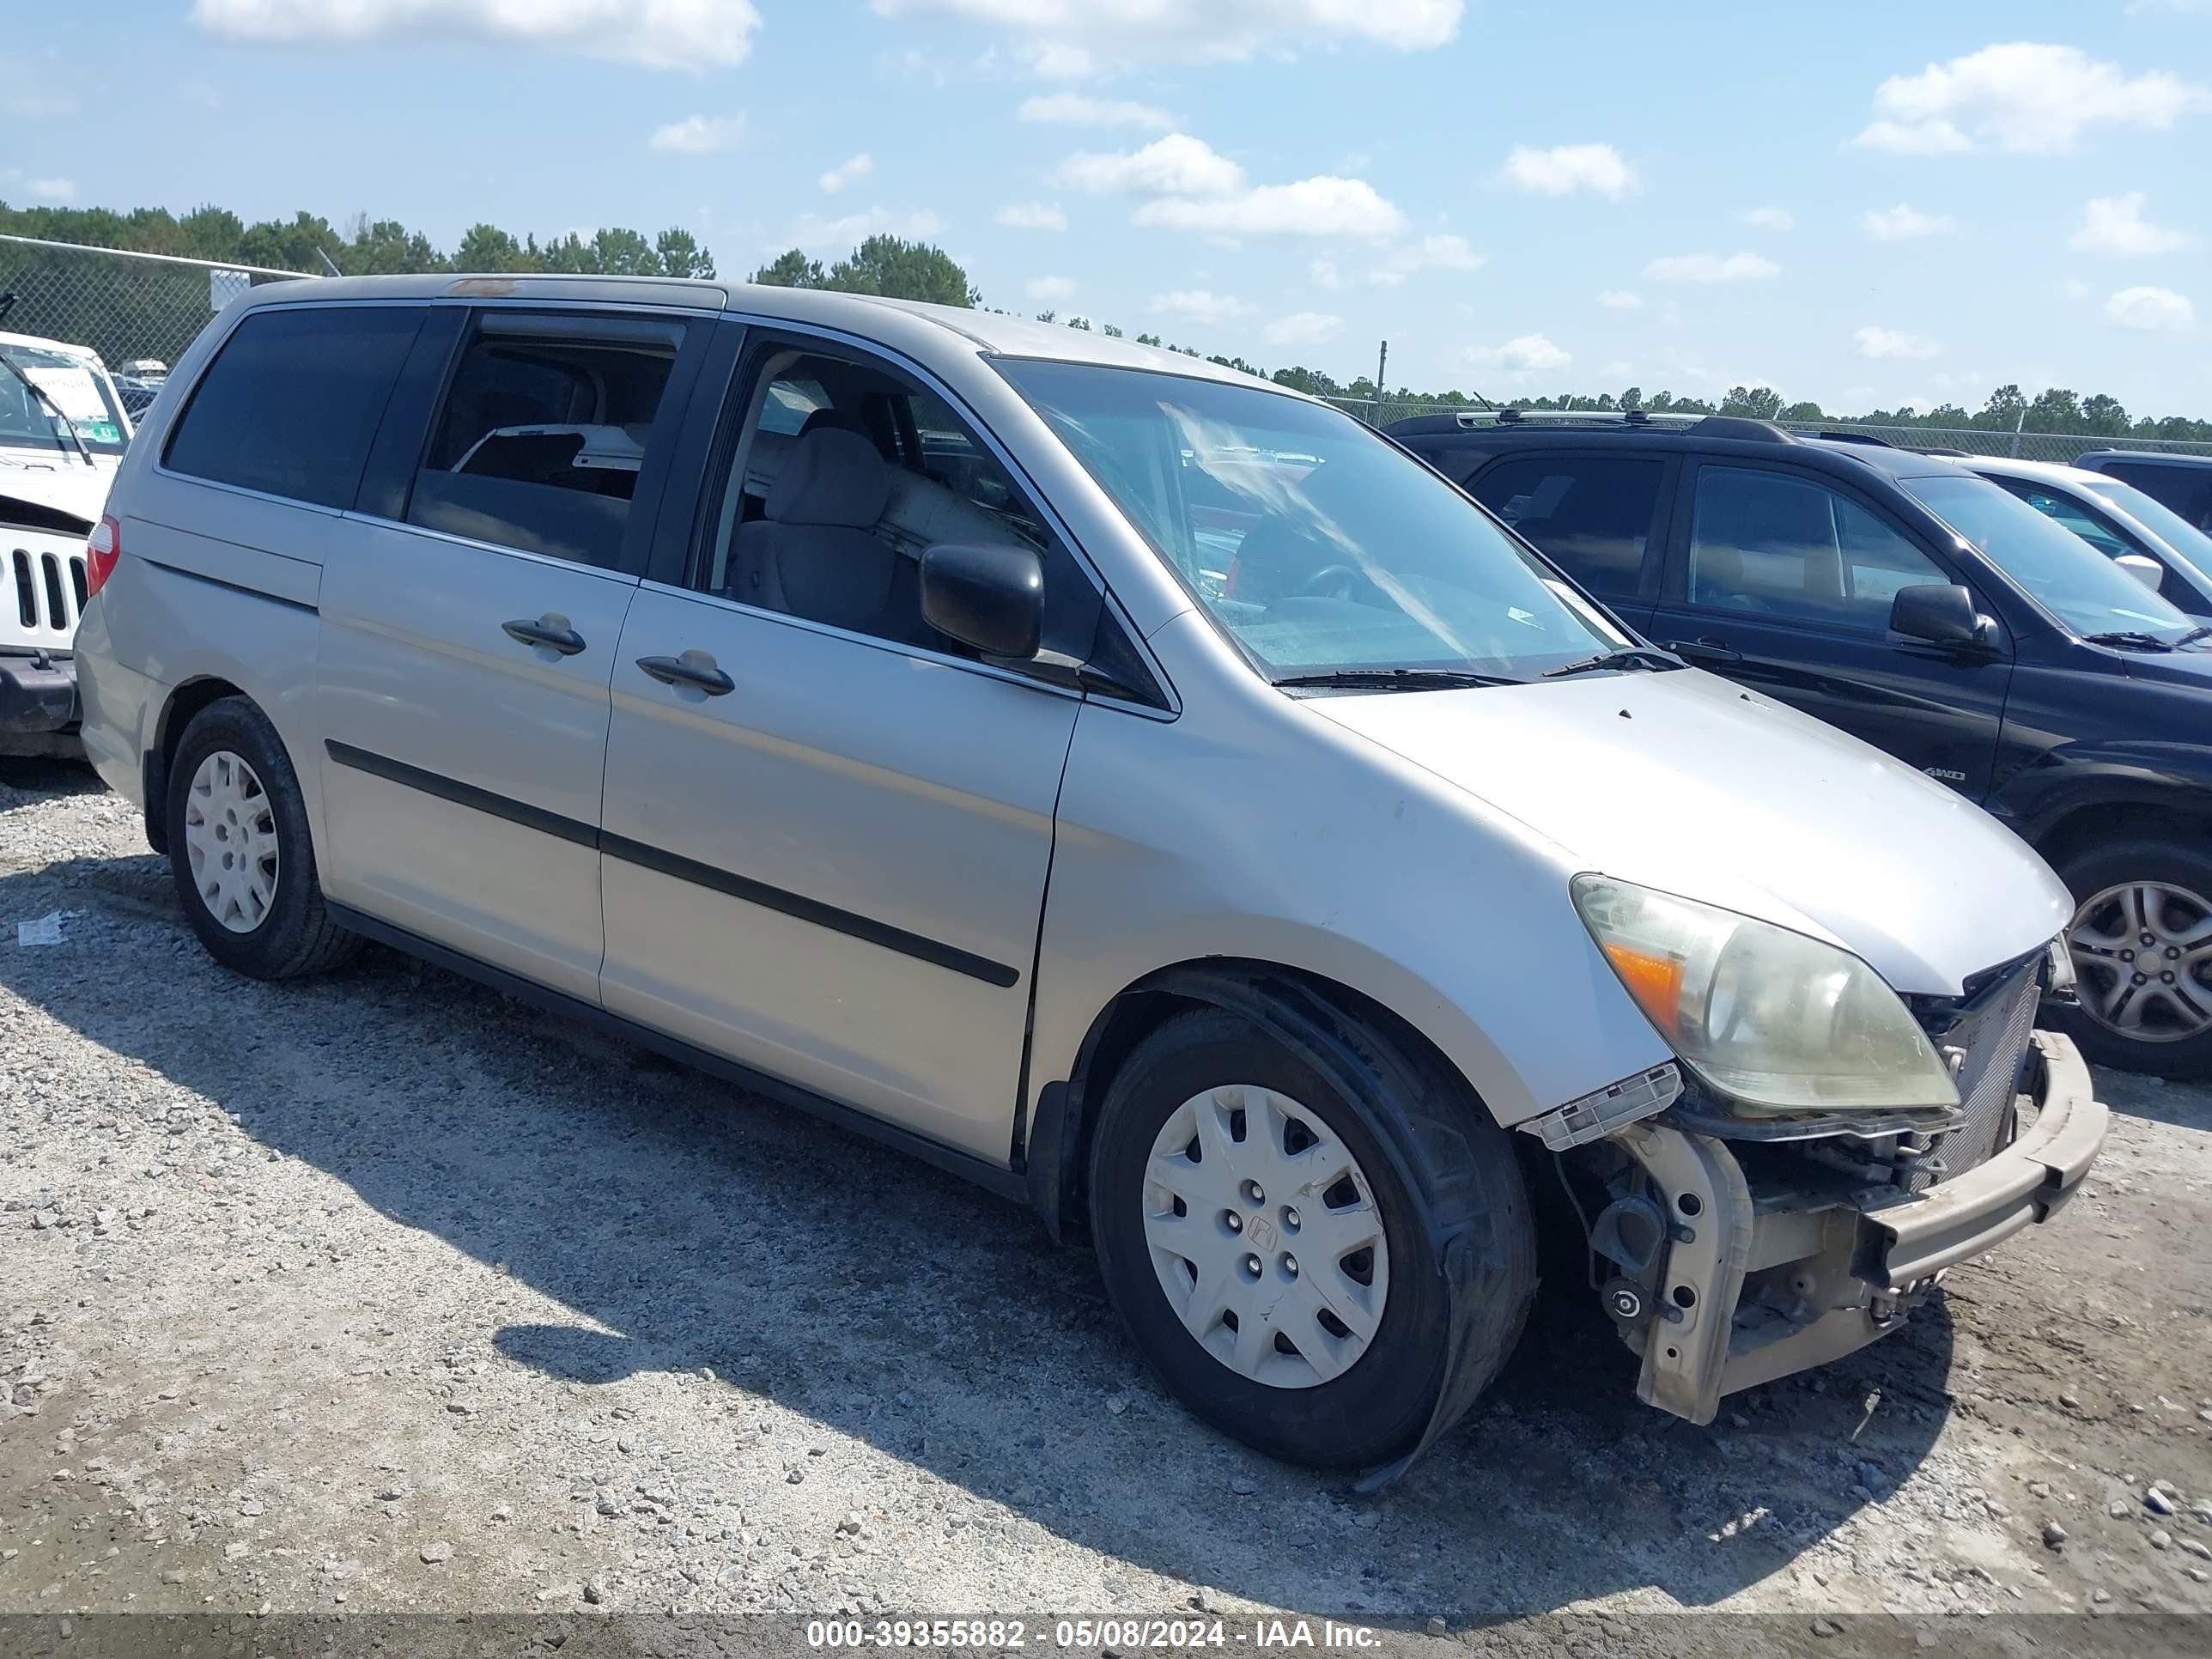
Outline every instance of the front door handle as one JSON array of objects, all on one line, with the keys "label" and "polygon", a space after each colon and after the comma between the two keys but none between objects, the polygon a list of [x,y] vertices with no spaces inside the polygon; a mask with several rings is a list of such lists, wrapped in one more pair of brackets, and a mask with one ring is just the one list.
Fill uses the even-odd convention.
[{"label": "front door handle", "polygon": [[1692,661],[1716,665],[1740,664],[1743,659],[1741,653],[1714,639],[1703,638],[1696,641],[1673,641],[1667,642],[1667,649]]},{"label": "front door handle", "polygon": [[679,656],[648,656],[636,659],[636,665],[647,674],[663,684],[691,687],[710,696],[726,695],[735,690],[734,681],[717,665],[711,653],[689,649]]},{"label": "front door handle", "polygon": [[546,647],[566,657],[579,653],[586,649],[586,640],[569,625],[568,617],[551,611],[536,619],[514,619],[501,624],[505,634],[526,645]]}]

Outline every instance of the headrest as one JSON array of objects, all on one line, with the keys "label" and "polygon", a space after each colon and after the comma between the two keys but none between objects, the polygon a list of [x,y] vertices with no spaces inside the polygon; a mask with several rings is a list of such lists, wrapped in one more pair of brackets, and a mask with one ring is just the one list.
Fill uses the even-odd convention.
[{"label": "headrest", "polygon": [[764,509],[768,520],[785,524],[863,528],[873,526],[884,513],[889,492],[889,470],[872,444],[860,434],[834,427],[819,427],[798,439],[787,453],[765,500]]}]

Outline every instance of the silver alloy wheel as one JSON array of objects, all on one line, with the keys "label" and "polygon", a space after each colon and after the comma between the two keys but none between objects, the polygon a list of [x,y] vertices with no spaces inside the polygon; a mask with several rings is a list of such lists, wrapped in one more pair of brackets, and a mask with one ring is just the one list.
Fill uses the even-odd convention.
[{"label": "silver alloy wheel", "polygon": [[1322,1117],[1294,1099],[1257,1085],[1230,1085],[1193,1097],[1170,1115],[1156,1138],[1146,1167],[1143,1198],[1145,1231],[1155,1272],[1167,1300],[1200,1344],[1231,1370],[1270,1387],[1313,1387],[1342,1375],[1366,1352],[1380,1325],[1389,1294],[1389,1249],[1374,1194],[1357,1160]]},{"label": "silver alloy wheel", "polygon": [[253,769],[234,751],[217,750],[207,755],[196,770],[185,795],[184,834],[195,887],[210,915],[228,932],[248,934],[260,927],[274,902],[279,871],[279,845],[271,799]]},{"label": "silver alloy wheel", "polygon": [[2154,1042],[2183,1041],[2212,1030],[2212,904],[2191,891],[2169,884],[2147,881],[2112,885],[2080,906],[2068,938],[2077,975],[2077,992],[2084,1010],[2101,1024],[2130,1039]]}]

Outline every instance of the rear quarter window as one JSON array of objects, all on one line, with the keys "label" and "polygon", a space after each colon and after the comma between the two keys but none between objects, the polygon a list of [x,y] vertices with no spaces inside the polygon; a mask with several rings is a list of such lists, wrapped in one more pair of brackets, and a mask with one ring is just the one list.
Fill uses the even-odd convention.
[{"label": "rear quarter window", "polygon": [[1610,597],[1633,597],[1638,590],[1641,567],[1655,514],[1666,464],[1650,459],[1571,456],[1510,459],[1490,466],[1473,481],[1470,490],[1480,501],[1589,590]]},{"label": "rear quarter window", "polygon": [[200,381],[168,441],[164,463],[173,472],[330,507],[351,507],[379,421],[427,310],[415,307],[332,306],[260,310],[241,320]]}]

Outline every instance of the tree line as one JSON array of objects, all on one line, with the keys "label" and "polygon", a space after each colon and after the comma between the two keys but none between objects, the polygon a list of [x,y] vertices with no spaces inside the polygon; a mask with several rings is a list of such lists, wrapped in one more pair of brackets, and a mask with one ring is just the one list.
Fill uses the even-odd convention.
[{"label": "tree line", "polygon": [[[356,214],[343,228],[303,210],[290,219],[246,222],[233,211],[209,205],[179,216],[167,210],[15,207],[0,200],[0,232],[71,243],[315,273],[362,275],[450,271],[715,277],[713,253],[679,226],[648,236],[624,227],[538,238],[482,222],[470,227],[449,252],[400,222]],[[2212,421],[2179,416],[2133,417],[2116,398],[2052,387],[2031,398],[2010,383],[1996,389],[1978,411],[1948,402],[1925,411],[1911,407],[1845,414],[1761,386],[1735,386],[1716,401],[1631,386],[1617,393],[1553,393],[1510,401],[1528,410],[1717,413],[1796,421],[2212,441]],[[21,292],[14,327],[92,344],[112,362],[145,355],[173,360],[205,319],[207,292],[204,275],[148,266],[106,292],[62,265],[70,257],[0,245],[0,287]],[[992,309],[961,265],[940,249],[922,241],[876,234],[829,264],[793,248],[754,270],[750,281]],[[1210,355],[1141,332],[1136,341],[1176,350],[1310,393],[1357,403],[1378,401],[1371,376],[1340,382],[1324,371],[1299,365],[1267,371],[1237,356]],[[1401,385],[1381,393],[1392,415],[1488,404],[1478,392],[1423,392]],[[1036,319],[1121,337],[1119,326],[1046,310]]]}]

